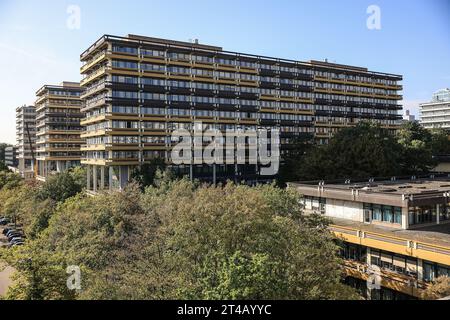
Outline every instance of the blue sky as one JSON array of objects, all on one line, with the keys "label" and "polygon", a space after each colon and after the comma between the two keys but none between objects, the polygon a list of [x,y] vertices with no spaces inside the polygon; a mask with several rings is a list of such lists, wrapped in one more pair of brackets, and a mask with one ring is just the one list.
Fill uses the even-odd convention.
[{"label": "blue sky", "polygon": [[[15,139],[15,108],[20,105],[33,103],[35,91],[44,84],[79,80],[79,54],[103,34],[124,35],[131,33],[184,41],[197,37],[202,43],[220,46],[227,50],[300,60],[325,59],[334,62],[368,67],[370,70],[400,74],[404,75],[404,105],[415,113],[419,102],[429,100],[433,92],[440,88],[450,87],[450,0],[281,0],[185,0],[181,1],[133,0],[122,1],[108,0],[42,0],[38,1],[0,0],[0,141],[13,143]],[[381,11],[381,30],[369,30],[365,24],[369,15],[365,12],[370,5],[377,5]],[[71,29],[66,26],[69,15],[66,10],[71,4],[80,7],[80,29]]]}]

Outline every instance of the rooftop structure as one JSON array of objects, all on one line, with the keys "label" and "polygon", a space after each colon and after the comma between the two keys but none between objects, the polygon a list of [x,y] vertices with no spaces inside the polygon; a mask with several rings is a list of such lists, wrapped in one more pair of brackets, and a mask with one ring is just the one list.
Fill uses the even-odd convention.
[{"label": "rooftop structure", "polygon": [[[367,297],[375,299],[389,297],[393,299],[419,298],[430,282],[440,276],[450,276],[450,177],[445,175],[433,176],[425,177],[413,177],[400,179],[356,181],[323,181],[290,183],[289,187],[294,188],[300,194],[306,213],[317,213],[329,217],[332,222],[330,228],[343,243],[341,252],[346,261],[347,282],[360,289]],[[380,268],[381,288],[374,290],[365,284],[375,266]]]}]

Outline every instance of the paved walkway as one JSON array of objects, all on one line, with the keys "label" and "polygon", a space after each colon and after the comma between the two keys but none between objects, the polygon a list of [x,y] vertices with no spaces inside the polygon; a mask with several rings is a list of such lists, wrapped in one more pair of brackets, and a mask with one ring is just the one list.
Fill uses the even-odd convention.
[{"label": "paved walkway", "polygon": [[[8,266],[2,271],[0,271],[0,296],[1,296],[5,295],[9,286],[12,282],[10,278],[10,277],[14,271],[14,269],[13,268]],[[4,268],[2,267],[4,266],[0,265],[0,270]]]},{"label": "paved walkway", "polygon": [[[5,265],[0,262],[0,297],[6,294],[8,287],[10,286],[12,282],[10,277],[14,271],[14,269],[13,268],[9,266],[5,267]],[[7,239],[3,234],[2,232],[4,228],[5,227],[0,227],[0,246],[8,246]],[[0,250],[2,249],[1,247]]]}]

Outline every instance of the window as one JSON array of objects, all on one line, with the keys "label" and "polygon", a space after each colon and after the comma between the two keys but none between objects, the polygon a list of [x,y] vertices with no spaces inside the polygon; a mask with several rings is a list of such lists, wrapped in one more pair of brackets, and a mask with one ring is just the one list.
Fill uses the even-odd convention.
[{"label": "window", "polygon": [[382,215],[381,206],[379,205],[373,205],[372,221],[373,220],[382,221]]},{"label": "window", "polygon": [[383,211],[383,215],[382,219],[384,222],[388,222],[392,223],[393,221],[393,210],[391,206],[384,206],[382,207]]},{"label": "window", "polygon": [[394,210],[394,223],[398,224],[402,224],[402,208],[398,207],[395,207]]}]

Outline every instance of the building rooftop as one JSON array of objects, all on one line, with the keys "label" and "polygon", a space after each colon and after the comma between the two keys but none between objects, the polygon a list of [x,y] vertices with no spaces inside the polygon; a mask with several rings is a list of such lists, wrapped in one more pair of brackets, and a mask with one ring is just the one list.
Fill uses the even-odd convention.
[{"label": "building rooftop", "polygon": [[297,64],[311,67],[331,69],[348,72],[353,72],[365,74],[369,74],[373,76],[394,79],[397,81],[401,81],[403,79],[402,75],[380,72],[370,71],[366,68],[355,66],[313,60],[307,61],[302,61],[264,56],[223,50],[223,47],[202,44],[195,42],[186,42],[143,36],[130,34],[125,37],[110,35],[105,34],[101,37],[80,55],[81,61],[85,60],[88,55],[95,51],[107,41],[111,40],[149,44],[164,45],[167,47],[178,48],[184,48],[205,53],[216,54],[222,53],[220,54],[232,55],[240,58],[253,59],[261,59],[277,63]]},{"label": "building rooftop", "polygon": [[320,183],[324,188],[342,190],[357,190],[370,193],[384,193],[401,195],[408,194],[408,195],[434,193],[438,192],[441,193],[450,191],[450,178],[448,175],[434,176],[429,176],[424,178],[392,180],[366,181],[355,182],[351,181],[340,181],[322,182],[318,181],[304,182],[294,182],[289,184],[296,186],[316,186]]},{"label": "building rooftop", "polygon": [[337,199],[350,201],[388,205],[398,206],[402,207],[407,206],[416,206],[436,204],[444,204],[449,202],[450,194],[450,179],[449,175],[435,175],[437,176],[419,177],[415,178],[390,180],[382,179],[367,179],[363,181],[348,181],[339,180],[325,182],[321,181],[295,182],[288,183],[290,187],[295,188],[301,195],[323,198]]}]

